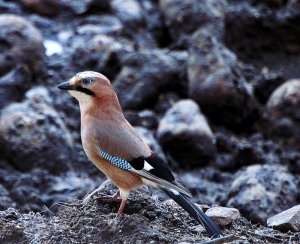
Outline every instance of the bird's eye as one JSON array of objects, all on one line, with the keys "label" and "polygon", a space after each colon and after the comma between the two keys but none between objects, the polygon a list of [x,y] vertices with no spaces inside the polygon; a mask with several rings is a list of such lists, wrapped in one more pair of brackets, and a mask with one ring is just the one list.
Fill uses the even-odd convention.
[{"label": "bird's eye", "polygon": [[92,82],[92,79],[90,78],[84,78],[83,80],[82,78],[82,83],[87,86],[88,84],[89,86]]}]

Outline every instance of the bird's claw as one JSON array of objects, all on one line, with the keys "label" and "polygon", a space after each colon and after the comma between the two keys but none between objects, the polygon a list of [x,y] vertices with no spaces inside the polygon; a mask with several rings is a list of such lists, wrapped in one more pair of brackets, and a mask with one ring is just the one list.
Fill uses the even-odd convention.
[{"label": "bird's claw", "polygon": [[95,199],[108,202],[112,202],[113,201],[118,202],[122,200],[123,199],[119,198],[120,193],[119,192],[118,190],[114,195],[99,194]]}]

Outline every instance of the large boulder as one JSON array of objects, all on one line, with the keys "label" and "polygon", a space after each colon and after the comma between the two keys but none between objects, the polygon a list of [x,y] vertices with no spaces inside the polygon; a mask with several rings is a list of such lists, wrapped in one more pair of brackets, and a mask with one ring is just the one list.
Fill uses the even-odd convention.
[{"label": "large boulder", "polygon": [[189,50],[188,68],[189,88],[190,97],[195,100],[208,115],[214,122],[225,125],[233,129],[238,130],[241,126],[244,130],[244,125],[252,125],[252,120],[255,103],[253,96],[252,88],[245,78],[240,67],[236,55],[219,42],[217,38],[213,36],[205,30],[201,29],[193,35],[192,43]]},{"label": "large boulder", "polygon": [[[225,24],[226,28],[225,35],[225,43],[231,50],[235,52],[239,59],[245,62],[254,64],[258,71],[268,70],[272,72],[280,72],[285,80],[298,77],[300,76],[299,62],[300,44],[299,46],[300,31],[299,26],[300,6],[298,1],[271,0],[257,1],[253,0],[249,1],[239,0],[231,0],[226,12]],[[268,87],[263,87],[264,90],[260,91],[261,94],[268,92]]]},{"label": "large boulder", "polygon": [[22,17],[10,14],[2,14],[0,17],[0,75],[7,73],[17,65],[21,65],[26,66],[33,76],[39,73],[43,65],[44,53],[43,39],[41,34],[39,30],[30,22]]},{"label": "large boulder", "polygon": [[4,107],[6,105],[12,102],[16,102],[21,100],[23,97],[26,90],[29,89],[32,84],[32,80],[30,78],[30,72],[26,66],[18,66],[13,69],[4,75],[0,77],[0,109]]},{"label": "large boulder", "polygon": [[229,190],[229,194],[227,204],[228,206],[232,206],[240,210],[242,215],[254,222],[258,223],[266,224],[267,219],[271,216],[283,210],[296,205],[297,201],[298,187],[296,183],[296,180],[293,175],[288,172],[286,167],[278,165],[252,165],[240,170],[233,181]]},{"label": "large boulder", "polygon": [[167,26],[171,36],[175,43],[180,44],[188,37],[194,32],[198,29],[203,27],[208,24],[214,24],[214,32],[223,34],[224,4],[226,3],[222,0],[221,1],[215,0],[207,0],[203,1],[193,0],[187,0],[183,1],[179,0],[160,0],[159,2],[161,10],[163,14],[166,26]]},{"label": "large boulder", "polygon": [[292,144],[297,147],[299,147],[300,137],[300,80],[294,79],[286,82],[280,86],[273,92],[268,101],[265,108],[264,115],[263,114],[264,120],[265,130],[269,135],[273,137],[275,136],[283,138],[290,144]]},{"label": "large boulder", "polygon": [[124,34],[134,40],[138,47],[145,49],[151,49],[157,47],[157,44],[155,39],[149,30],[145,16],[148,15],[147,11],[144,11],[143,7],[138,0],[129,0],[125,1],[121,0],[111,0],[111,6],[112,12],[121,20],[123,24],[127,28],[124,28]]},{"label": "large boulder", "polygon": [[182,86],[182,81],[185,68],[185,59],[177,52],[170,52],[163,50],[154,50],[150,51],[136,52],[126,55],[122,63],[122,68],[115,80],[113,84],[118,95],[121,104],[124,109],[140,109],[147,106],[152,105],[162,91],[167,88],[171,89],[171,88],[175,89]]},{"label": "large boulder", "polygon": [[[105,34],[97,34],[93,36],[93,33],[90,33],[91,38],[87,41],[85,45],[79,45],[76,47],[72,56],[72,63],[76,65],[80,69],[85,69],[96,70],[106,75],[111,79],[117,75],[121,68],[121,61],[123,57],[134,50],[133,45],[129,42],[124,43],[119,41],[112,37],[110,37]],[[91,26],[89,26],[89,30],[92,30]],[[97,30],[97,32],[102,32],[101,30]],[[98,26],[97,29],[101,28],[101,26]]]},{"label": "large boulder", "polygon": [[205,165],[214,155],[215,151],[214,140],[214,136],[205,117],[201,112],[197,104],[193,100],[185,99],[187,100],[182,100],[174,104],[166,113],[159,123],[158,132],[158,138],[165,151],[169,153],[180,165],[182,167],[192,167]]},{"label": "large boulder", "polygon": [[72,157],[72,138],[70,133],[66,128],[64,123],[58,114],[49,103],[50,96],[45,88],[36,88],[31,90],[27,94],[27,98],[24,102],[11,104],[2,111],[0,119],[0,145],[1,154],[5,155],[8,160],[17,169],[27,171],[37,168],[45,168],[54,173],[60,173],[69,168]]}]

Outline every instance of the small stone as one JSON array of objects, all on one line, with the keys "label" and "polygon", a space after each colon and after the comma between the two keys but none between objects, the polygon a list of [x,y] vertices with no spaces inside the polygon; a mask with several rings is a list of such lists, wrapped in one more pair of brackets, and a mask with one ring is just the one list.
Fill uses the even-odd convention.
[{"label": "small stone", "polygon": [[239,210],[235,208],[219,207],[212,207],[205,212],[207,216],[213,219],[217,224],[222,225],[227,225],[240,218],[240,214]]},{"label": "small stone", "polygon": [[297,232],[298,231],[300,231],[300,205],[297,205],[278,214],[272,217],[267,220],[267,225],[272,228],[284,231],[289,231],[289,230]]}]

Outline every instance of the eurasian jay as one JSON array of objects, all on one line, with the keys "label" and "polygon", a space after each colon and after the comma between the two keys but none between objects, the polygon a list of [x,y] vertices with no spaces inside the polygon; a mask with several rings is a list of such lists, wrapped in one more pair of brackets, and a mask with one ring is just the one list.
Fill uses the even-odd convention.
[{"label": "eurasian jay", "polygon": [[122,201],[119,209],[118,214],[121,215],[129,195],[130,191],[136,189],[144,184],[145,185],[161,189],[184,209],[196,220],[205,227],[210,236],[218,237],[222,235],[220,228],[192,202],[187,198],[192,196],[183,186],[176,182],[174,176],[164,162],[156,156],[137,134],[134,129],[125,118],[116,94],[109,80],[103,75],[99,73],[90,71],[86,71],[77,74],[68,81],[59,85],[58,88],[69,91],[71,95],[77,99],[79,103],[81,115],[81,137],[84,150],[88,157],[95,165],[99,169],[117,186],[119,190],[111,199],[115,199],[120,195]]}]

